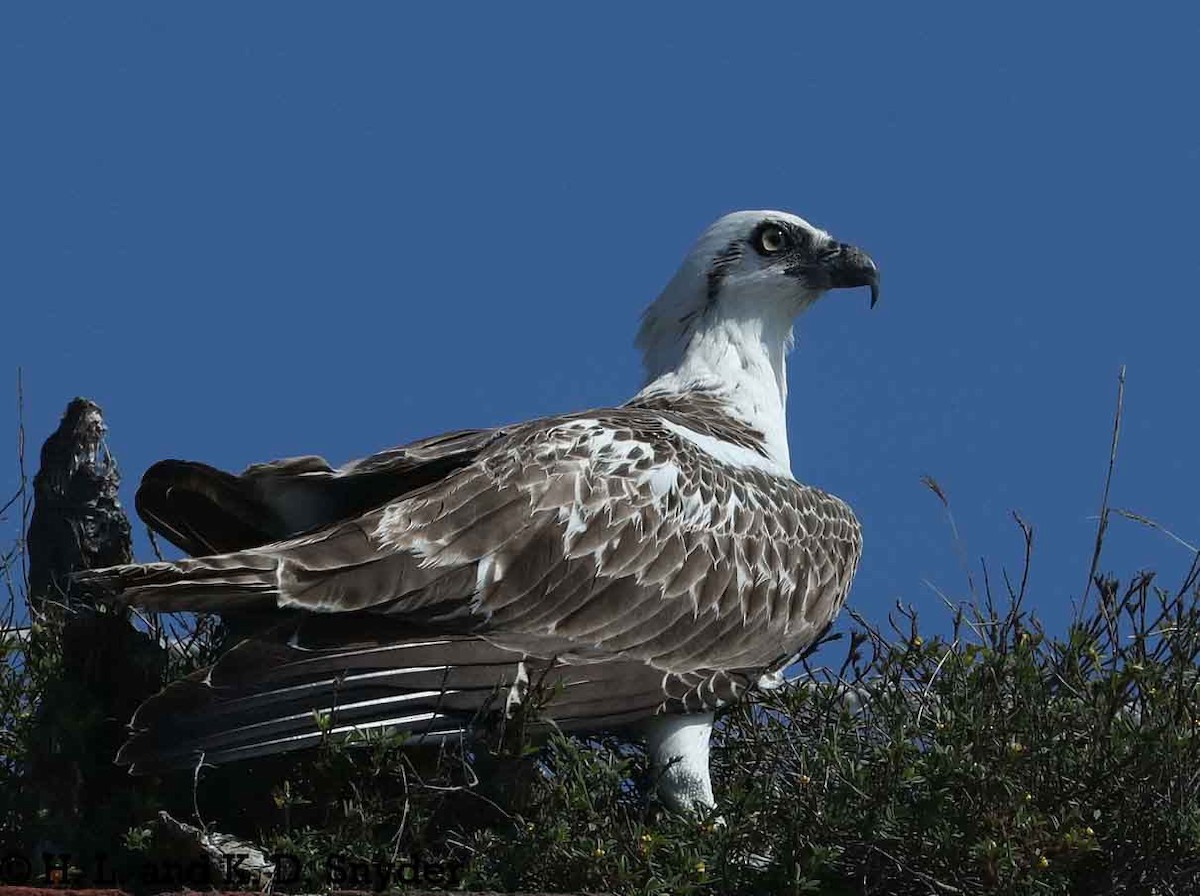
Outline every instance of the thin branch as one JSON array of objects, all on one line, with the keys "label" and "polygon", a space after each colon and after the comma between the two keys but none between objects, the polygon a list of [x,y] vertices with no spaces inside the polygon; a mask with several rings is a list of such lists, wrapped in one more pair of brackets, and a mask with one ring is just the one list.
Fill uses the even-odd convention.
[{"label": "thin branch", "polygon": [[1126,367],[1122,365],[1119,372],[1117,397],[1108,465],[1102,497],[1095,545],[1087,580],[1080,606],[1081,612],[1085,604],[1098,568],[1109,517],[1109,497],[1115,466],[1123,409],[1123,403],[1126,375]]},{"label": "thin branch", "polygon": [[[29,599],[29,576],[27,550],[26,550],[31,511],[28,489],[28,479],[25,462],[25,438],[23,376],[22,369],[18,366],[17,377],[18,442],[17,446],[18,458],[20,503],[21,508],[20,531],[21,582],[27,602]],[[32,605],[29,609],[32,615]]]},{"label": "thin branch", "polygon": [[938,497],[943,506],[945,514],[951,530],[953,543],[966,577],[969,591],[972,597],[976,597],[975,585],[965,545],[961,537],[949,504],[948,498],[938,482],[931,475],[927,474],[921,477],[921,482]]},{"label": "thin branch", "polygon": [[1128,510],[1114,507],[1111,511],[1131,521],[1139,523],[1162,533],[1194,554],[1200,552],[1200,548],[1190,543],[1152,519]]}]

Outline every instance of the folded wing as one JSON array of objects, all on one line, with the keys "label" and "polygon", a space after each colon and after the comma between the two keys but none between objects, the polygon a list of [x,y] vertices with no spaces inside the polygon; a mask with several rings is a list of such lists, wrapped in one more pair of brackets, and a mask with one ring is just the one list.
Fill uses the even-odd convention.
[{"label": "folded wing", "polygon": [[[122,759],[145,769],[187,762],[201,753],[211,761],[307,746],[320,736],[312,711],[327,714],[337,731],[376,726],[441,737],[464,730],[500,689],[516,687],[533,671],[558,692],[548,712],[560,725],[592,727],[620,724],[659,711],[706,710],[741,695],[765,668],[777,666],[812,641],[841,606],[861,548],[860,530],[849,509],[834,497],[756,468],[733,468],[706,453],[648,409],[623,408],[539,421],[500,433],[468,434],[435,461],[448,471],[437,477],[416,467],[399,476],[366,462],[351,473],[294,466],[268,485],[267,473],[243,474],[244,490],[275,515],[248,513],[214,491],[217,510],[251,522],[240,535],[252,541],[302,522],[288,515],[287,490],[362,476],[362,486],[337,483],[322,514],[337,521],[299,535],[209,557],[106,571],[105,576],[128,601],[159,610],[262,611],[280,620],[268,634],[240,645],[207,674],[173,685],[141,709]],[[225,528],[216,516],[181,536],[191,544],[210,544]],[[179,533],[191,515],[157,514]]]}]

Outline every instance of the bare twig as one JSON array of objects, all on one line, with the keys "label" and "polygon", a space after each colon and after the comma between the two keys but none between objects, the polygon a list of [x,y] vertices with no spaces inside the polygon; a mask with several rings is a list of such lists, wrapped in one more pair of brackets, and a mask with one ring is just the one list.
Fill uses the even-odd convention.
[{"label": "bare twig", "polygon": [[151,527],[147,525],[145,529],[147,536],[153,552],[156,558],[160,562],[164,562],[164,557],[162,553],[155,533]]},{"label": "bare twig", "polygon": [[1109,497],[1116,459],[1123,409],[1123,403],[1126,375],[1126,368],[1122,364],[1118,378],[1118,388],[1109,459],[1101,503],[1095,545],[1084,593],[1080,602],[1080,613],[1086,604],[1098,568],[1109,517]]},{"label": "bare twig", "polygon": [[908,874],[937,891],[948,893],[960,893],[964,891],[950,884],[939,881],[931,876],[907,865],[875,844],[868,844],[868,849],[880,855],[891,862],[901,871]]},{"label": "bare twig", "polygon": [[1150,518],[1126,509],[1113,507],[1111,511],[1125,518],[1160,532],[1167,536],[1193,554],[1200,552],[1200,548],[1190,543],[1173,532]]},{"label": "bare twig", "polygon": [[23,383],[22,370],[18,366],[17,380],[18,442],[17,446],[18,458],[20,505],[21,511],[19,540],[21,565],[21,583],[27,601],[29,594],[29,576],[27,552],[26,548],[31,511],[28,489],[28,478],[25,463],[25,439]]},{"label": "bare twig", "polygon": [[939,660],[919,700],[915,726],[919,729],[922,718],[934,685],[945,663],[959,649],[959,642],[956,638]]},{"label": "bare twig", "polygon": [[967,579],[968,589],[972,597],[976,596],[975,586],[965,546],[959,532],[949,504],[948,498],[938,482],[931,475],[927,474],[921,477],[921,482],[938,497],[943,506],[947,520],[951,529],[954,546]]}]

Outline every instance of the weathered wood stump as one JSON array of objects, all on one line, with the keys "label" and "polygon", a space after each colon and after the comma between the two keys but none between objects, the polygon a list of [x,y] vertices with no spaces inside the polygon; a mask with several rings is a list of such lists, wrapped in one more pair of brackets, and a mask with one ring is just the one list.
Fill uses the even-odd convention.
[{"label": "weathered wood stump", "polygon": [[[72,588],[70,576],[77,571],[132,561],[130,522],[117,498],[121,475],[104,442],[106,428],[100,408],[85,397],[70,401],[58,428],[44,443],[33,484],[34,506],[27,541],[29,559],[30,671],[38,680],[41,696],[31,750],[30,777],[38,796],[45,829],[30,833],[40,846],[74,852],[111,848],[124,831],[114,828],[142,798],[141,788],[132,785],[124,770],[113,765],[113,757],[125,736],[126,724],[139,703],[162,685],[164,657],[158,645],[131,624],[127,613],[99,606]],[[63,831],[73,831],[65,843]]]}]

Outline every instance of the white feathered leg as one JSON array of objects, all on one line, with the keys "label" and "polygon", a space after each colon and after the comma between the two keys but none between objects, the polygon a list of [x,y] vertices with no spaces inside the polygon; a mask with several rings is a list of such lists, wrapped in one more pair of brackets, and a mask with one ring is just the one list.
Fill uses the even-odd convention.
[{"label": "white feathered leg", "polygon": [[657,777],[659,794],[665,804],[673,810],[682,812],[695,811],[697,802],[706,810],[715,806],[709,768],[709,750],[713,719],[712,712],[681,715],[658,715],[642,724],[641,731],[646,740],[652,768]]}]

